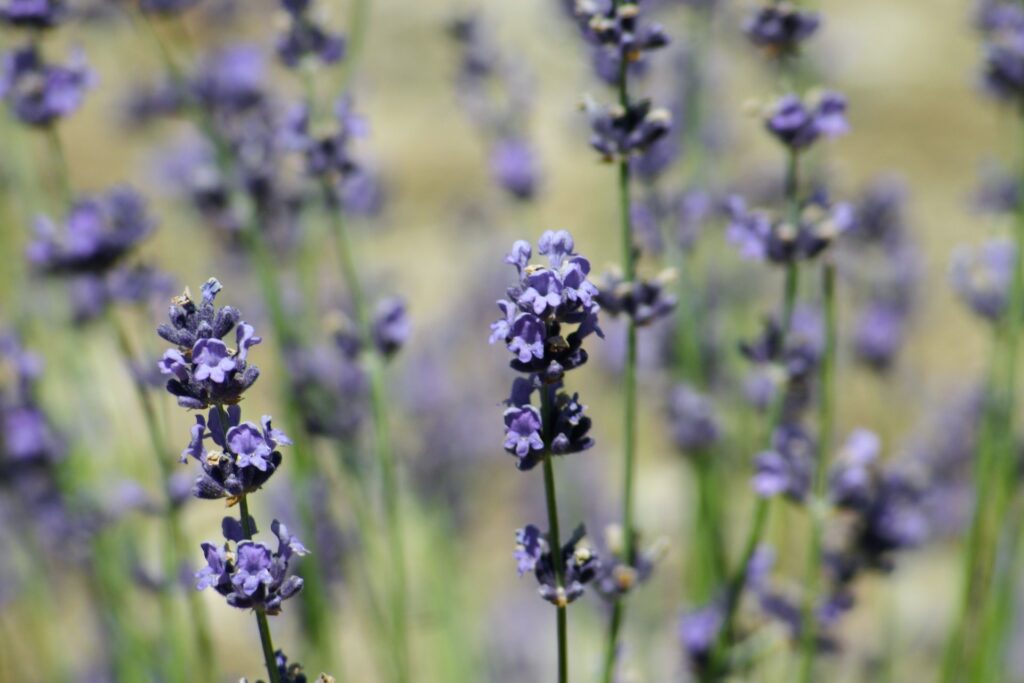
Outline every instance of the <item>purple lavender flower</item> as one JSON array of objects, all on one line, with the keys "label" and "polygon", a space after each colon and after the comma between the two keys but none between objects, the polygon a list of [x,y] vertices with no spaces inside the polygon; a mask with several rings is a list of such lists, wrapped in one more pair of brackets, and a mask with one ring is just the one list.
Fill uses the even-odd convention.
[{"label": "purple lavender flower", "polygon": [[776,430],[773,436],[773,449],[758,454],[755,459],[756,472],[752,480],[752,487],[759,496],[770,497],[782,494],[794,501],[800,502],[804,499],[810,487],[813,464],[813,440],[799,428],[793,425],[787,425]]},{"label": "purple lavender flower", "polygon": [[590,122],[592,132],[590,143],[606,162],[620,161],[645,151],[670,131],[672,126],[672,114],[665,108],[652,108],[650,100],[642,100],[631,104],[627,110],[618,105],[603,106],[589,100],[584,103],[584,108]]},{"label": "purple lavender flower", "polygon": [[784,264],[796,261],[813,259],[830,246],[836,239],[850,229],[854,220],[852,207],[844,203],[832,204],[824,194],[816,193],[803,203],[798,224],[775,220],[766,212],[748,210],[742,197],[733,196],[728,199],[725,206],[729,221],[726,235],[728,240],[736,246],[743,258]]},{"label": "purple lavender flower", "polygon": [[298,105],[289,112],[282,135],[284,143],[290,150],[304,154],[307,172],[316,176],[330,176],[337,175],[343,177],[357,170],[358,164],[351,155],[350,146],[354,139],[367,136],[369,129],[366,120],[355,112],[352,100],[344,96],[335,103],[334,112],[335,116],[333,129],[325,134],[315,134],[311,131],[309,111],[305,105]]},{"label": "purple lavender flower", "polygon": [[[585,593],[584,586],[596,578],[601,567],[600,559],[588,548],[580,545],[586,532],[582,525],[576,528],[571,536],[560,550],[558,560],[554,557],[546,538],[541,538],[539,530],[532,524],[516,532],[516,550],[515,555],[520,576],[532,570],[540,586],[539,591],[542,598],[556,606],[563,607],[573,602]],[[555,561],[564,563],[563,575],[565,587],[559,587],[556,580]]]},{"label": "purple lavender flower", "polygon": [[858,317],[855,324],[854,347],[857,358],[872,368],[880,371],[890,368],[904,341],[907,314],[903,308],[884,301],[873,301]]},{"label": "purple lavender flower", "polygon": [[715,444],[720,439],[721,427],[719,418],[710,399],[687,384],[680,384],[672,388],[669,400],[669,414],[672,434],[677,446],[686,453],[699,454]]},{"label": "purple lavender flower", "polygon": [[850,129],[846,119],[846,100],[840,93],[826,91],[805,102],[793,94],[784,95],[770,108],[765,120],[765,126],[781,143],[794,150],[801,150],[808,147],[821,137],[830,138],[838,137],[847,133]]},{"label": "purple lavender flower", "polygon": [[649,580],[653,574],[656,565],[664,556],[666,548],[666,539],[661,539],[650,546],[636,550],[631,561],[624,557],[623,538],[623,529],[617,525],[611,525],[605,529],[605,539],[606,551],[596,579],[595,588],[600,595],[607,600],[614,600],[630,592],[639,585]]},{"label": "purple lavender flower", "polygon": [[85,91],[92,83],[92,76],[81,53],[75,53],[66,65],[46,65],[36,45],[28,45],[5,54],[0,72],[0,99],[6,99],[14,114],[25,125],[46,127],[75,112],[81,104]]},{"label": "purple lavender flower", "polygon": [[288,573],[292,555],[302,556],[309,553],[286,528],[276,520],[272,523],[272,531],[278,539],[278,548],[275,552],[267,545],[242,538],[241,526],[237,520],[226,518],[224,525],[226,542],[221,547],[206,542],[201,546],[208,564],[196,573],[197,589],[202,590],[211,587],[226,598],[229,605],[242,609],[258,609],[270,615],[280,614],[283,601],[296,595],[303,587],[302,579]]},{"label": "purple lavender flower", "polygon": [[265,72],[265,61],[262,50],[253,45],[238,44],[227,47],[207,56],[196,69],[190,81],[190,89],[199,104],[218,117],[232,115],[263,104],[266,97],[264,88]]},{"label": "purple lavender flower", "polygon": [[527,405],[518,407],[511,407],[506,410],[504,416],[506,431],[504,446],[505,450],[517,456],[520,460],[520,469],[529,469],[522,463],[530,463],[530,468],[534,464],[539,453],[544,451],[544,442],[541,436],[541,417],[539,411],[533,406]]},{"label": "purple lavender flower", "polygon": [[610,0],[577,0],[574,13],[581,32],[585,40],[605,51],[614,64],[624,60],[628,63],[635,63],[643,58],[644,53],[661,48],[669,44],[668,36],[659,24],[642,21],[641,3],[632,1],[615,3]]},{"label": "purple lavender flower", "polygon": [[27,254],[30,262],[43,272],[57,274],[99,273],[107,271],[129,253],[154,229],[155,223],[148,213],[145,199],[131,187],[117,187],[101,195],[80,199],[72,206],[64,225],[64,235],[59,235],[56,227],[49,219],[41,218],[35,223],[37,238],[29,245]]},{"label": "purple lavender flower", "polygon": [[313,3],[309,0],[299,2],[292,0],[282,0],[282,5],[288,17],[288,25],[279,38],[277,44],[277,54],[282,63],[289,68],[297,68],[303,60],[315,58],[324,64],[334,64],[343,58],[346,48],[345,39],[340,35],[331,33],[322,27],[311,14],[310,9]]},{"label": "purple lavender flower", "polygon": [[950,278],[954,290],[975,313],[988,320],[995,321],[1003,316],[1007,307],[1017,247],[1012,241],[1004,239],[995,239],[987,242],[975,250],[964,247],[958,248],[953,255],[950,268]]},{"label": "purple lavender flower", "polygon": [[61,0],[4,0],[0,6],[0,21],[14,27],[38,30],[50,28],[58,24],[66,13],[65,3]]},{"label": "purple lavender flower", "polygon": [[[259,376],[259,369],[247,363],[248,349],[262,341],[251,325],[239,321],[240,313],[230,306],[215,308],[214,299],[223,286],[212,277],[202,287],[202,297],[198,307],[192,299],[189,291],[174,299],[169,312],[170,324],[161,324],[157,331],[160,336],[178,347],[166,351],[159,365],[160,372],[171,377],[167,383],[167,389],[183,407],[198,409],[218,404],[235,404]],[[236,350],[230,350],[222,340],[234,328]]]},{"label": "purple lavender flower", "polygon": [[692,669],[697,672],[703,671],[710,664],[712,653],[724,620],[722,608],[715,603],[702,608],[685,613],[680,620],[679,629],[679,636],[689,664]]},{"label": "purple lavender flower", "polygon": [[358,348],[352,353],[340,344],[329,344],[310,348],[289,348],[288,357],[289,379],[307,430],[312,434],[340,438],[351,438],[357,433],[367,413],[368,379],[356,356]]},{"label": "purple lavender flower", "polygon": [[398,298],[390,298],[379,301],[372,325],[372,335],[374,344],[380,354],[386,358],[393,356],[405,343],[408,339],[410,334],[410,325],[404,302]]},{"label": "purple lavender flower", "polygon": [[744,24],[744,31],[751,43],[760,48],[770,57],[779,58],[790,56],[796,53],[803,42],[816,32],[821,22],[817,13],[802,10],[786,2],[773,2],[755,10],[753,14]]},{"label": "purple lavender flower", "polygon": [[1024,95],[1024,25],[1017,21],[1011,21],[1009,15],[988,31],[987,38],[983,79],[987,89],[994,95],[1000,99],[1019,102]]},{"label": "purple lavender flower", "polygon": [[495,142],[491,151],[491,172],[496,183],[517,199],[528,200],[535,198],[539,181],[539,163],[533,149],[524,139],[509,137]]},{"label": "purple lavender flower", "polygon": [[613,269],[606,272],[596,300],[602,309],[615,317],[623,313],[631,317],[637,326],[645,326],[669,315],[674,311],[677,304],[677,297],[668,291],[668,287],[675,278],[675,270],[665,270],[655,278],[633,282],[626,282],[619,271]]}]

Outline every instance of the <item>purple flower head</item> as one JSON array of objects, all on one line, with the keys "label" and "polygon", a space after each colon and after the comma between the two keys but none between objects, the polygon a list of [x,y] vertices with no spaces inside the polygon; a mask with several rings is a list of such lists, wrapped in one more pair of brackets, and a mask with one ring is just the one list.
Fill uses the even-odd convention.
[{"label": "purple flower head", "polygon": [[[206,542],[202,546],[208,565],[196,573],[197,589],[213,588],[227,599],[228,604],[241,609],[259,609],[271,615],[280,613],[283,601],[297,594],[302,589],[303,579],[289,575],[289,565],[293,555],[304,555],[308,552],[296,538],[288,534],[286,527],[275,519],[271,527],[280,544],[276,552],[266,545],[244,537],[248,535],[239,521],[231,518],[225,518],[222,528],[227,541],[220,548]],[[255,533],[255,527],[250,518],[248,525],[250,533]]]},{"label": "purple flower head", "polygon": [[856,320],[854,332],[854,348],[857,358],[875,371],[883,371],[890,368],[904,341],[907,314],[903,307],[893,305],[885,301],[872,301]]},{"label": "purple flower head", "polygon": [[393,356],[405,343],[408,339],[410,334],[410,325],[404,301],[395,297],[382,300],[378,303],[372,325],[372,335],[375,346],[380,354],[386,358]]},{"label": "purple flower head", "polygon": [[368,124],[364,118],[355,112],[353,101],[350,97],[342,97],[335,102],[333,127],[323,132],[312,130],[309,113],[306,105],[298,105],[289,112],[281,136],[284,145],[289,149],[304,154],[307,172],[311,175],[324,177],[333,176],[344,178],[359,170],[359,166],[352,155],[350,148],[353,140],[367,135],[369,131]]},{"label": "purple flower head", "polygon": [[793,55],[804,41],[815,33],[821,22],[817,13],[802,10],[786,2],[773,2],[757,9],[744,25],[744,31],[751,43],[760,48],[771,58],[780,58]]},{"label": "purple flower head", "polygon": [[5,53],[0,71],[0,99],[6,99],[14,114],[23,124],[34,126],[48,126],[71,114],[79,108],[86,89],[92,85],[93,77],[81,53],[75,53],[66,65],[47,65],[34,44]]},{"label": "purple flower head", "polygon": [[680,384],[673,388],[669,401],[669,413],[673,438],[680,449],[688,454],[699,454],[718,442],[721,434],[721,428],[718,416],[710,399],[686,384]]},{"label": "purple flower head", "polygon": [[813,465],[813,441],[796,426],[785,426],[776,430],[773,436],[773,449],[758,454],[755,459],[756,472],[752,480],[752,487],[757,494],[763,497],[772,497],[780,494],[798,502],[804,499],[809,489]]},{"label": "purple flower head", "polygon": [[[229,306],[216,308],[215,299],[222,286],[215,278],[211,278],[202,286],[200,303],[196,305],[187,289],[184,294],[173,299],[169,311],[170,324],[161,324],[156,332],[178,348],[167,350],[159,364],[160,373],[171,376],[167,383],[167,390],[178,399],[180,406],[191,408],[204,408],[214,404],[236,404],[244,393],[259,377],[259,368],[248,364],[248,350],[261,341],[252,326],[240,320],[240,312]],[[237,350],[229,349],[223,338],[234,329]]]},{"label": "purple flower head", "polygon": [[289,68],[296,68],[305,60],[314,58],[325,64],[333,64],[340,61],[344,56],[346,48],[346,41],[341,35],[331,33],[324,28],[310,15],[309,10],[312,4],[311,0],[282,0],[282,5],[289,17],[288,25],[279,38],[277,44],[277,54],[282,63]]},{"label": "purple flower head", "polygon": [[833,138],[846,134],[850,130],[846,117],[846,100],[840,93],[826,91],[805,101],[792,94],[784,95],[771,107],[765,120],[765,126],[781,143],[795,150],[806,149],[820,137]]},{"label": "purple flower head", "polygon": [[0,5],[0,21],[14,27],[27,28],[38,30],[50,28],[58,24],[66,13],[66,8],[63,0],[4,0]]},{"label": "purple flower head", "polygon": [[[566,543],[558,550],[551,549],[546,538],[535,525],[529,525],[516,531],[516,547],[514,555],[520,576],[532,571],[540,585],[539,593],[543,599],[562,608],[584,595],[584,585],[596,579],[602,566],[599,558],[587,547],[581,545],[586,530],[582,525],[576,528]],[[564,587],[560,587],[556,579],[556,562],[561,562]]]},{"label": "purple flower head", "polygon": [[660,25],[646,22],[639,2],[630,2],[615,3],[610,0],[577,0],[574,5],[574,14],[584,40],[607,53],[612,63],[624,61],[631,64],[641,62],[646,52],[659,49],[669,44],[669,38]]},{"label": "purple flower head", "polygon": [[596,299],[601,309],[615,316],[623,313],[629,316],[637,326],[645,326],[671,314],[677,303],[677,297],[668,291],[668,286],[676,276],[673,270],[665,270],[655,278],[633,282],[626,282],[619,271],[611,270],[606,273]]},{"label": "purple flower head", "polygon": [[777,264],[787,264],[795,261],[813,259],[823,252],[839,237],[845,234],[854,223],[853,207],[845,203],[832,203],[824,193],[815,193],[803,202],[798,224],[794,225],[789,222],[774,219],[765,211],[749,211],[741,197],[732,196],[726,200],[725,211],[729,220],[726,235],[744,259],[767,261]]},{"label": "purple flower head", "polygon": [[33,266],[46,273],[62,275],[95,274],[107,272],[137,246],[155,228],[155,222],[149,215],[144,198],[131,187],[117,187],[101,195],[78,200],[72,207],[65,221],[62,236],[48,219],[40,218],[36,223],[36,239],[28,246],[27,255]]},{"label": "purple flower head", "polygon": [[1011,240],[1003,239],[994,239],[973,250],[962,246],[953,253],[950,269],[950,278],[954,290],[960,297],[976,314],[990,321],[996,321],[1003,317],[1008,304],[1009,294],[1017,248]]},{"label": "purple flower head", "polygon": [[196,69],[190,84],[190,88],[203,107],[218,114],[229,115],[252,108],[264,102],[265,61],[262,50],[255,45],[240,45],[229,46],[207,56]]},{"label": "purple flower head", "polygon": [[554,415],[554,436],[551,443],[551,452],[556,455],[561,455],[584,451],[593,446],[594,440],[588,435],[591,425],[591,419],[584,414],[586,407],[580,403],[578,394],[570,395],[564,392],[559,392],[555,398]]},{"label": "purple flower head", "polygon": [[514,557],[517,563],[518,576],[522,577],[525,573],[534,571],[546,547],[546,543],[539,529],[531,524],[516,531],[516,543]]},{"label": "purple flower head", "polygon": [[517,407],[509,407],[504,414],[504,419],[506,431],[504,446],[505,450],[517,456],[520,462],[531,462],[530,456],[535,452],[544,451],[544,443],[540,433],[541,427],[541,419],[539,411],[531,405]]},{"label": "purple flower head", "polygon": [[492,176],[497,184],[516,199],[529,200],[535,197],[539,182],[540,169],[536,154],[528,142],[520,138],[508,137],[497,141],[491,151],[490,164]]},{"label": "purple flower head", "polygon": [[592,131],[590,143],[606,162],[620,161],[646,151],[656,142],[668,134],[672,127],[672,115],[666,108],[652,108],[650,100],[642,100],[632,104],[626,110],[619,105],[602,106],[588,99],[584,104],[584,109],[588,116]]},{"label": "purple flower head", "polygon": [[[213,499],[226,497],[232,498],[255,491],[266,483],[283,461],[278,446],[291,445],[291,441],[282,431],[272,428],[270,416],[262,416],[261,428],[251,422],[240,422],[240,408],[235,404],[226,411],[227,422],[223,421],[220,409],[211,409],[207,419],[197,414],[196,423],[192,428],[189,444],[182,453],[183,462],[190,455],[201,465],[202,472],[196,482],[193,490],[195,497]],[[211,439],[222,451],[208,452],[203,444],[205,439]]]}]

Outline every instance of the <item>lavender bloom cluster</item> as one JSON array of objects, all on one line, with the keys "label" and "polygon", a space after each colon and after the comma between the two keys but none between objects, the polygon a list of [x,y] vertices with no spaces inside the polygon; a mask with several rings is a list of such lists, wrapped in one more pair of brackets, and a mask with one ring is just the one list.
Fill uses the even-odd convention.
[{"label": "lavender bloom cluster", "polygon": [[833,138],[841,136],[849,132],[849,126],[846,116],[847,105],[845,97],[838,92],[825,91],[812,94],[802,99],[794,94],[784,95],[770,107],[765,118],[765,127],[779,142],[793,150],[802,150],[809,147],[820,138]]},{"label": "lavender bloom cluster", "polygon": [[625,281],[619,271],[613,269],[606,272],[596,299],[601,309],[615,316],[622,314],[629,316],[638,327],[648,325],[671,314],[677,306],[677,297],[667,290],[675,278],[675,270],[666,270],[654,278],[632,282]]},{"label": "lavender bloom cluster", "polygon": [[816,32],[820,24],[820,19],[817,13],[802,9],[788,2],[773,0],[767,4],[755,9],[743,26],[744,32],[752,44],[762,49],[767,56],[780,59],[792,56],[797,53],[801,45]]},{"label": "lavender bloom cluster", "polygon": [[85,92],[93,84],[93,77],[81,53],[74,53],[66,64],[49,64],[36,44],[30,44],[5,53],[0,68],[0,99],[5,100],[14,116],[24,124],[37,127],[48,127],[75,112],[81,105]]},{"label": "lavender bloom cluster", "polygon": [[[520,577],[529,572],[533,572],[540,586],[538,591],[543,599],[559,607],[564,607],[582,596],[585,591],[584,585],[595,579],[601,567],[600,560],[588,547],[581,545],[586,533],[585,527],[579,525],[555,557],[544,534],[535,525],[528,525],[516,531],[516,543],[514,555]],[[557,586],[555,565],[556,561],[563,563],[565,588]]]},{"label": "lavender bloom cluster", "polygon": [[123,263],[152,232],[156,224],[149,212],[144,198],[131,187],[116,187],[102,194],[81,198],[72,205],[62,227],[46,217],[39,217],[35,223],[35,238],[27,247],[27,258],[35,270],[46,275],[69,279],[71,289],[70,297],[76,322],[84,322],[97,318],[113,303],[142,303],[167,294],[173,285],[169,276],[153,267],[142,264],[127,265]]},{"label": "lavender bloom cluster", "polygon": [[[207,564],[196,575],[198,590],[212,588],[225,597],[228,604],[241,609],[257,609],[269,615],[280,614],[282,602],[297,595],[303,587],[303,579],[289,573],[289,565],[293,556],[308,555],[307,549],[277,519],[272,522],[272,531],[279,541],[276,551],[266,544],[246,539],[241,522],[233,517],[225,517],[222,522],[222,529],[225,540],[223,544],[202,543],[202,548]],[[252,533],[256,533],[255,523],[250,518],[249,523]]]},{"label": "lavender bloom cluster", "polygon": [[40,31],[51,28],[59,24],[66,14],[67,8],[63,0],[5,0],[0,6],[0,22],[16,28],[22,28]]},{"label": "lavender bloom cluster", "polygon": [[[173,300],[169,310],[170,323],[160,324],[157,334],[178,347],[166,350],[159,364],[160,372],[169,376],[166,389],[176,397],[179,405],[192,409],[201,409],[223,404],[237,404],[246,390],[254,384],[259,375],[259,369],[247,363],[248,349],[262,341],[251,325],[241,321],[238,310],[230,306],[216,308],[214,301],[223,286],[213,277],[201,286],[201,300],[197,306],[188,291]],[[236,348],[230,349],[222,339],[234,329]]]},{"label": "lavender bloom cluster", "polygon": [[672,120],[671,113],[666,109],[652,107],[650,100],[643,100],[630,104],[627,109],[618,104],[610,105],[601,105],[589,99],[583,104],[590,122],[592,133],[590,144],[601,156],[602,160],[609,163],[626,160],[651,148],[653,144],[666,135],[671,130]]},{"label": "lavender bloom cluster", "polygon": [[660,24],[645,21],[639,2],[633,1],[616,3],[611,0],[576,0],[573,13],[582,36],[593,49],[593,63],[597,74],[607,83],[614,84],[618,81],[624,61],[630,72],[642,72],[646,53],[667,46],[670,40]]},{"label": "lavender bloom cluster", "polygon": [[754,261],[765,261],[776,264],[786,264],[813,259],[823,252],[839,237],[852,228],[854,217],[852,207],[845,203],[831,203],[824,193],[818,192],[803,201],[797,224],[773,217],[768,212],[748,209],[743,198],[734,195],[728,198],[725,205],[725,210],[729,220],[726,234],[727,238],[737,249],[743,258]]},{"label": "lavender bloom cluster", "polygon": [[289,68],[297,68],[304,60],[315,59],[326,65],[334,64],[344,57],[346,46],[345,39],[340,35],[332,33],[319,24],[311,11],[312,0],[281,0],[281,4],[287,16],[287,27],[278,39],[277,54],[282,63]]}]

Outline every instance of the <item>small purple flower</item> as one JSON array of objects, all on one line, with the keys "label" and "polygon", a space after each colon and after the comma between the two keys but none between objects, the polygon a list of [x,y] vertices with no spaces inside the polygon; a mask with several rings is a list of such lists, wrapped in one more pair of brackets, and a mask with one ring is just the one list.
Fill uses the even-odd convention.
[{"label": "small purple flower", "polygon": [[528,405],[519,407],[509,407],[504,414],[504,419],[506,430],[504,446],[505,450],[523,460],[534,451],[544,451],[544,443],[540,433],[541,427],[541,419],[539,411],[533,406]]},{"label": "small purple flower", "polygon": [[850,130],[846,117],[846,100],[841,94],[829,91],[820,94],[816,99],[806,102],[792,94],[783,95],[771,108],[765,121],[765,126],[780,142],[794,150],[806,149],[820,137],[832,138],[846,134]]},{"label": "small purple flower", "polygon": [[517,138],[505,138],[496,142],[492,148],[490,162],[492,175],[497,183],[516,199],[529,200],[535,197],[539,180],[539,165],[533,148],[524,140]]},{"label": "small purple flower", "polygon": [[333,64],[341,60],[345,54],[346,44],[345,39],[340,35],[330,33],[318,24],[314,17],[308,13],[312,4],[311,0],[300,2],[293,0],[282,0],[282,5],[289,17],[288,26],[278,40],[277,47],[278,57],[287,68],[297,68],[304,59],[315,57],[324,64]]},{"label": "small purple flower", "polygon": [[0,99],[6,99],[13,112],[23,124],[35,126],[48,126],[76,111],[81,104],[85,90],[92,85],[92,75],[80,53],[76,53],[66,65],[52,65],[46,64],[36,46],[30,45],[7,53],[0,68]]},{"label": "small purple flower", "polygon": [[821,22],[817,13],[803,10],[788,3],[780,2],[773,2],[757,9],[744,25],[744,31],[751,43],[763,49],[771,57],[785,57],[794,54],[805,40],[815,33]]},{"label": "small purple flower", "polygon": [[543,269],[535,272],[526,274],[523,280],[524,288],[517,302],[521,309],[527,312],[531,312],[538,316],[546,316],[562,303],[562,282],[553,270]]},{"label": "small purple flower", "polygon": [[251,597],[261,585],[270,585],[274,580],[269,570],[272,563],[271,550],[262,544],[242,540],[237,546],[235,571],[231,578],[232,584],[246,595]]},{"label": "small purple flower", "polygon": [[201,381],[208,379],[215,383],[222,384],[227,380],[228,374],[236,370],[236,363],[234,358],[230,356],[227,346],[221,341],[217,339],[199,339],[193,347],[192,352],[192,361],[195,367],[194,372],[194,378]]},{"label": "small purple flower", "polygon": [[680,384],[673,388],[669,402],[669,413],[673,437],[678,447],[686,453],[699,453],[714,445],[719,440],[721,433],[720,421],[710,400],[687,384]]},{"label": "small purple flower", "polygon": [[237,467],[247,467],[251,466],[262,471],[266,471],[268,467],[268,458],[274,450],[254,423],[246,422],[229,430],[227,434],[227,444],[231,451],[237,458]]},{"label": "small purple flower", "polygon": [[201,590],[211,587],[218,587],[230,582],[228,575],[228,558],[224,547],[204,542],[201,546],[208,565],[204,567],[194,575],[197,580],[196,589]]},{"label": "small purple flower", "polygon": [[540,529],[531,524],[516,531],[516,544],[514,555],[517,565],[518,576],[522,577],[525,573],[534,571],[544,551],[545,544]]},{"label": "small purple flower", "polygon": [[404,301],[396,297],[392,297],[379,301],[372,324],[372,336],[374,344],[380,354],[386,358],[393,356],[405,343],[410,335],[410,325]]},{"label": "small purple flower", "polygon": [[511,327],[507,341],[507,349],[517,356],[518,360],[523,363],[530,363],[534,358],[540,359],[544,358],[545,344],[545,326],[543,321],[535,315],[528,313],[521,313],[516,318]]},{"label": "small purple flower", "polygon": [[515,266],[521,275],[532,257],[532,248],[529,242],[524,240],[518,240],[514,242],[511,252],[505,258],[505,262]]},{"label": "small purple flower", "polygon": [[645,151],[656,142],[668,134],[672,127],[672,117],[670,112],[663,108],[653,108],[649,100],[642,100],[631,104],[627,110],[618,105],[602,106],[589,100],[584,103],[584,109],[588,116],[592,131],[590,143],[606,162],[622,161]]},{"label": "small purple flower", "polygon": [[0,21],[14,27],[28,28],[37,30],[50,28],[58,24],[67,11],[63,0],[4,0],[0,5]]}]

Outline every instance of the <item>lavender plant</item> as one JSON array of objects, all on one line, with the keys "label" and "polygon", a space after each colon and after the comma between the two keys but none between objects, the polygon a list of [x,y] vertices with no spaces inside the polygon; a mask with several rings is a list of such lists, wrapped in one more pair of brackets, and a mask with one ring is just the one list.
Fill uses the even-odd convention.
[{"label": "lavender plant", "polygon": [[[575,252],[575,244],[569,232],[562,230],[544,232],[538,243],[538,252],[548,257],[549,266],[531,265],[532,247],[527,241],[518,240],[504,260],[516,268],[519,280],[497,304],[503,316],[491,325],[490,343],[503,342],[513,355],[509,366],[526,376],[515,379],[504,415],[506,451],[515,456],[517,469],[525,472],[543,464],[548,523],[546,535],[532,524],[516,531],[516,558],[520,576],[532,571],[540,585],[540,596],[557,607],[558,682],[568,681],[567,606],[584,594],[584,585],[596,578],[601,563],[593,552],[581,544],[586,530],[581,524],[564,544],[561,540],[554,474],[554,458],[588,449],[594,444],[589,434],[591,421],[577,395],[564,392],[564,374],[585,364],[589,357],[582,343],[591,334],[603,335],[598,324],[597,288],[588,280],[590,262]],[[540,393],[540,408],[532,404],[533,393]]]}]

